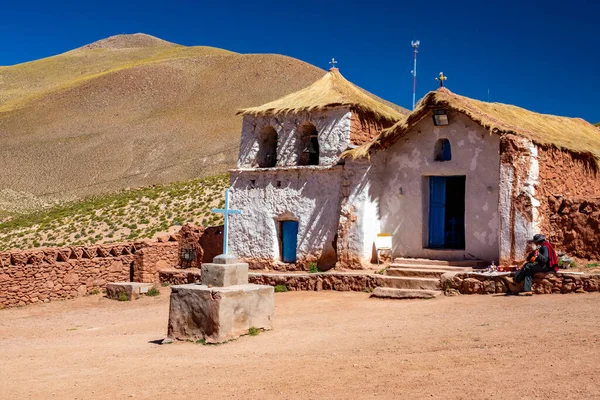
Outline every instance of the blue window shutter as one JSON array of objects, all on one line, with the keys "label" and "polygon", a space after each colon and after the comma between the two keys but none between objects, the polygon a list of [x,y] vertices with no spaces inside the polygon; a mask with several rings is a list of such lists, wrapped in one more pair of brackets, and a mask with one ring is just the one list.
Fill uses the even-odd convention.
[{"label": "blue window shutter", "polygon": [[436,248],[443,247],[445,243],[445,212],[446,190],[446,177],[430,177],[430,195],[429,218],[429,247]]}]

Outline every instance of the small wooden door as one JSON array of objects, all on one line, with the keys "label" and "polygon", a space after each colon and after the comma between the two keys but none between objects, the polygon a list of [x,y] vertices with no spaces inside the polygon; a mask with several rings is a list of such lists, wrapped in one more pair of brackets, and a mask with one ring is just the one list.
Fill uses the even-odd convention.
[{"label": "small wooden door", "polygon": [[296,262],[296,257],[298,234],[298,221],[283,221],[281,226],[282,230],[282,262],[292,263]]},{"label": "small wooden door", "polygon": [[433,177],[430,178],[430,195],[429,218],[429,248],[442,248],[445,244],[445,219],[446,197],[446,177]]}]

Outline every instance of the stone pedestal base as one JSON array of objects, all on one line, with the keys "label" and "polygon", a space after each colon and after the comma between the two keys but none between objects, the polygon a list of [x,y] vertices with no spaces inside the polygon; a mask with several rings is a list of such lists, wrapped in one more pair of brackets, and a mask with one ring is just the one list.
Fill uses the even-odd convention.
[{"label": "stone pedestal base", "polygon": [[123,282],[118,282],[114,283],[108,283],[106,287],[106,294],[107,298],[117,300],[127,300],[137,299],[141,295],[148,292],[154,285],[151,283]]},{"label": "stone pedestal base", "polygon": [[202,284],[212,287],[223,287],[235,285],[243,285],[248,284],[248,263],[232,263],[228,264],[220,263],[206,263],[201,266],[201,274]]},{"label": "stone pedestal base", "polygon": [[205,285],[189,284],[172,286],[168,327],[168,338],[183,340],[189,339],[194,340],[204,339],[208,343],[222,343],[248,333],[250,327],[268,330],[273,329],[274,311],[274,290],[271,286],[247,284],[222,287],[209,287]]}]

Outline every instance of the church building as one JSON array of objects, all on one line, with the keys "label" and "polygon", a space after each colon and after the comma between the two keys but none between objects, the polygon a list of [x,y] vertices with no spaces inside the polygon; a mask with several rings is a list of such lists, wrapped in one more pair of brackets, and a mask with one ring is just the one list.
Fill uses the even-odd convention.
[{"label": "church building", "polygon": [[512,263],[523,259],[528,240],[539,231],[563,237],[552,222],[553,202],[559,196],[600,196],[600,180],[597,175],[600,152],[600,130],[583,120],[539,114],[510,105],[484,102],[457,95],[444,88],[428,93],[410,114],[357,87],[345,79],[336,68],[332,68],[324,77],[306,88],[264,105],[242,110],[243,122],[238,165],[231,173],[232,205],[244,211],[230,220],[231,251],[255,269],[306,270],[312,262],[322,271],[333,267],[356,269],[370,267],[375,260],[377,235],[391,235],[393,256],[451,260],[479,260]]}]

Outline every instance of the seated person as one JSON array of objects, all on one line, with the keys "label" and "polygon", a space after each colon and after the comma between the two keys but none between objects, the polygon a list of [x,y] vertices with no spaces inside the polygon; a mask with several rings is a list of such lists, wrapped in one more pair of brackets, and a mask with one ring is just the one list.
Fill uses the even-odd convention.
[{"label": "seated person", "polygon": [[540,272],[558,271],[558,257],[554,248],[551,243],[547,241],[545,236],[540,234],[536,234],[533,239],[535,250],[528,255],[527,262],[520,270],[516,272],[514,278],[506,278],[509,288],[515,287],[520,283],[524,281],[524,288],[520,295],[531,296],[532,292],[533,274]]}]

